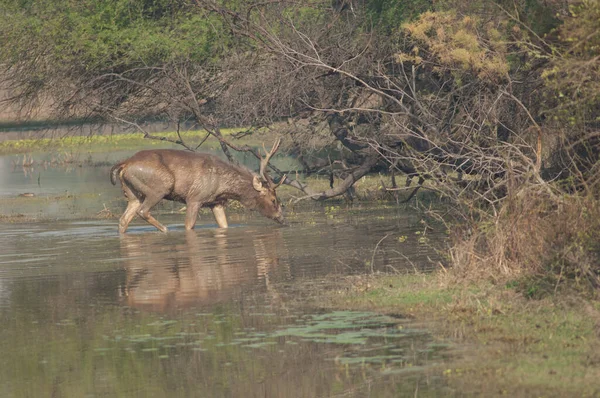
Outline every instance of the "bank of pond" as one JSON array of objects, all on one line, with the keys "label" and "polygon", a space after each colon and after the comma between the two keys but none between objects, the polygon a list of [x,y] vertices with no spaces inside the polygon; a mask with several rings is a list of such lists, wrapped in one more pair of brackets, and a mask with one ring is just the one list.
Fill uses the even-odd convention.
[{"label": "bank of pond", "polygon": [[[218,229],[211,214],[202,213],[194,231],[184,230],[182,205],[168,201],[157,208],[157,215],[170,230],[165,235],[139,219],[133,222],[126,236],[118,235],[118,218],[126,205],[120,189],[109,183],[109,166],[131,154],[131,150],[86,153],[87,163],[49,164],[52,153],[33,153],[34,165],[18,164],[23,155],[0,156],[0,315],[4,362],[0,363],[1,396],[40,396],[52,391],[55,396],[107,395],[112,396],[465,396],[594,396],[600,394],[599,302],[560,290],[541,299],[530,299],[520,280],[500,284],[459,279],[446,267],[447,227],[428,218],[418,203],[400,205],[394,201],[359,200],[295,204],[291,190],[285,198],[286,227],[232,205],[228,213],[230,229]],[[378,176],[362,181],[362,191],[378,190]],[[283,157],[274,159],[281,168],[294,168],[294,159]],[[240,161],[257,169],[257,160],[247,156]],[[428,207],[445,205],[440,202],[429,202]]]}]

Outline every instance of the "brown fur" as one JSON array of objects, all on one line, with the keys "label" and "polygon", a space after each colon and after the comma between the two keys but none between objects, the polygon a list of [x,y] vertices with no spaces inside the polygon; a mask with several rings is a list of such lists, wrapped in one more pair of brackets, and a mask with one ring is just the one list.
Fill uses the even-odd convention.
[{"label": "brown fur", "polygon": [[201,207],[211,208],[220,227],[228,227],[223,208],[229,200],[239,200],[246,208],[255,209],[265,216],[279,222],[283,222],[282,210],[275,193],[275,186],[269,181],[262,180],[248,169],[231,164],[213,155],[196,153],[186,151],[165,149],[140,151],[128,159],[113,166],[110,173],[111,182],[115,184],[120,180],[123,191],[129,203],[120,220],[119,231],[124,234],[129,224],[136,214],[165,233],[166,228],[150,215],[150,211],[160,200],[164,199],[181,202],[187,204],[186,229],[192,229],[195,224],[198,212]]}]

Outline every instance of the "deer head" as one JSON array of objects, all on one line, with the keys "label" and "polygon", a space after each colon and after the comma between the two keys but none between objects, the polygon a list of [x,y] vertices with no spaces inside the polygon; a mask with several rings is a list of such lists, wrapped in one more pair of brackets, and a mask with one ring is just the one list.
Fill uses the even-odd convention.
[{"label": "deer head", "polygon": [[281,142],[279,137],[275,142],[270,151],[267,151],[263,143],[263,148],[265,152],[265,157],[261,157],[259,175],[255,175],[253,178],[253,186],[255,190],[259,192],[258,205],[259,211],[264,215],[281,223],[284,222],[281,205],[276,195],[276,189],[284,183],[287,175],[283,175],[278,184],[274,182],[269,175],[267,170],[270,158],[275,154],[278,149]]}]

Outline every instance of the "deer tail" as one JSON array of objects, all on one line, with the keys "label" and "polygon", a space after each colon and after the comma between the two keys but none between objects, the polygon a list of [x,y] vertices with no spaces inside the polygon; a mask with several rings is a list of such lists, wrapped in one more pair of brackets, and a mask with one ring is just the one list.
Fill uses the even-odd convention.
[{"label": "deer tail", "polygon": [[110,179],[112,184],[115,185],[116,185],[118,175],[121,171],[125,163],[123,162],[121,162],[116,164],[111,168],[110,173]]}]

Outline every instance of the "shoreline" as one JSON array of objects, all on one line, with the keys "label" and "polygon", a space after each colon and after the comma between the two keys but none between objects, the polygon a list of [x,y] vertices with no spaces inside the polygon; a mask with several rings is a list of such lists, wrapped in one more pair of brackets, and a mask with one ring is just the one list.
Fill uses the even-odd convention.
[{"label": "shoreline", "polygon": [[453,273],[440,270],[427,273],[392,275],[382,274],[346,277],[331,283],[330,289],[315,291],[309,302],[318,307],[328,309],[367,310],[390,315],[400,315],[412,319],[419,324],[425,324],[434,337],[442,341],[450,341],[461,349],[454,360],[444,364],[437,369],[451,388],[462,394],[484,396],[599,396],[600,387],[600,301],[579,296],[569,291],[561,291],[541,299],[527,298],[516,284],[496,285],[481,281],[476,283],[458,280]]},{"label": "shoreline", "polygon": [[[390,274],[371,274],[326,280],[325,286],[310,280],[297,289],[307,288],[307,302],[316,308],[372,311],[387,314],[400,314],[426,325],[435,337],[462,347],[456,358],[431,371],[438,373],[452,389],[462,394],[524,396],[600,396],[600,302],[597,297],[587,297],[567,283],[554,290],[541,286],[543,281],[517,279],[495,285],[488,280],[459,277],[457,271],[444,269],[430,273]],[[73,137],[53,142],[68,145],[90,145],[104,151],[110,148],[130,149],[162,142],[144,139],[140,132],[111,136]],[[383,201],[376,198],[387,195],[380,186],[380,176],[373,174],[356,183],[359,200],[356,205],[402,207],[391,200]],[[345,199],[341,198],[316,204],[309,200],[291,207],[291,214],[300,223],[310,224],[310,220],[298,218],[307,203],[320,209],[319,216],[332,217],[344,207]],[[0,200],[19,207],[24,200],[28,204],[69,201],[82,198],[77,194],[27,197],[7,197]],[[105,204],[97,214],[80,217],[86,220],[118,219],[124,199],[119,199]],[[31,223],[49,221],[57,218],[14,213],[0,215],[0,223]],[[0,143],[0,154],[6,147],[24,153],[48,148],[39,145],[41,140],[19,140],[21,145]],[[282,201],[292,201],[297,191],[289,187],[282,187]],[[326,190],[329,183],[327,178],[313,177],[312,184]],[[542,299],[536,298],[532,286],[549,291]],[[423,191],[417,195],[420,201],[434,200]],[[232,205],[229,211],[236,215],[237,205]],[[205,133],[196,131],[194,137],[202,138]]]}]

